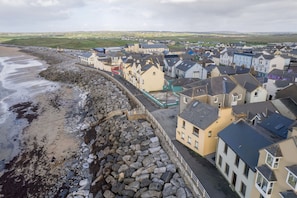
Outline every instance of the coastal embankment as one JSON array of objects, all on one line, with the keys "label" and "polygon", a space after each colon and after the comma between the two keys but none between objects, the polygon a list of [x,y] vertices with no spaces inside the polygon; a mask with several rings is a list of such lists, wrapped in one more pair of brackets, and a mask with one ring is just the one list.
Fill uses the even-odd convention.
[{"label": "coastal embankment", "polygon": [[126,112],[137,107],[116,85],[102,76],[92,69],[77,65],[74,57],[67,56],[52,49],[31,47],[22,48],[22,52],[35,56],[49,64],[46,70],[40,71],[40,76],[45,79],[56,82],[61,86],[57,89],[40,94],[25,103],[16,104],[9,109],[14,112],[16,119],[29,119],[23,116],[30,112],[36,115],[22,132],[21,145],[22,150],[11,162],[6,165],[0,176],[1,195],[5,197],[119,197],[194,197],[178,172],[178,168],[172,162],[160,143],[159,139],[155,134],[156,129],[147,120],[129,120],[124,113],[111,114],[115,112]]}]

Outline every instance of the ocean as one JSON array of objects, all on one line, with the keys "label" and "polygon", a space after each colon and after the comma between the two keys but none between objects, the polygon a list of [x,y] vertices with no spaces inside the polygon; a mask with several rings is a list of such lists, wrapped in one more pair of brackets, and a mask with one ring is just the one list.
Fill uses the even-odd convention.
[{"label": "ocean", "polygon": [[47,66],[33,57],[25,55],[20,55],[16,56],[12,56],[0,57],[0,171],[4,169],[5,163],[7,163],[17,155],[21,149],[20,142],[21,135],[25,127],[27,127],[29,123],[26,119],[17,119],[16,114],[9,109],[13,106],[22,103],[34,102],[34,97],[38,94],[42,94],[43,92],[52,91],[59,88],[59,84],[44,79],[39,77],[39,72],[47,68]]}]

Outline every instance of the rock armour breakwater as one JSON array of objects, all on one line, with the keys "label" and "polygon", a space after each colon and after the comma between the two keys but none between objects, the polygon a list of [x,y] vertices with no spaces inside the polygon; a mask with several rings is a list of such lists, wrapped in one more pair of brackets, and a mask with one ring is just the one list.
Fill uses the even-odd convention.
[{"label": "rock armour breakwater", "polygon": [[[75,65],[75,60],[64,56],[52,50],[37,50],[33,48],[24,51],[31,53],[44,59],[45,61],[49,59],[54,63],[39,75],[49,80],[57,81],[78,86],[83,92],[81,99],[73,109],[66,114],[66,132],[74,134],[81,139],[80,150],[69,159],[65,159],[59,166],[54,176],[48,175],[42,179],[42,175],[38,175],[38,180],[34,180],[36,177],[28,177],[24,174],[24,179],[31,190],[27,190],[27,195],[34,197],[38,196],[47,197],[143,197],[193,197],[192,193],[186,186],[184,181],[181,177],[176,166],[170,161],[169,157],[160,144],[159,140],[154,133],[156,129],[148,122],[144,120],[134,121],[129,121],[125,115],[115,116],[106,120],[104,119],[109,112],[120,109],[126,109],[130,110],[135,107],[116,85],[107,80],[92,70]],[[49,163],[43,162],[40,166],[45,169],[49,169],[55,163],[58,167],[57,160],[53,157],[47,159]],[[63,104],[63,100],[59,100],[59,95],[53,98],[52,104],[57,107]],[[17,168],[22,169],[21,164],[16,168],[16,164],[10,167],[8,172]],[[38,142],[35,147],[39,147]],[[32,155],[36,155],[33,151]]]}]

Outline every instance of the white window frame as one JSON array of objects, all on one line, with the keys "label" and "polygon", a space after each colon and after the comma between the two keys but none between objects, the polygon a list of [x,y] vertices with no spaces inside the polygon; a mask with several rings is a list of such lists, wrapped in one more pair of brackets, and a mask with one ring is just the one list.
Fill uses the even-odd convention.
[{"label": "white window frame", "polygon": [[188,98],[186,97],[184,97],[183,100],[186,105],[188,102]]},{"label": "white window frame", "polygon": [[198,149],[199,147],[199,143],[196,139],[195,141],[195,148]]},{"label": "white window frame", "polygon": [[183,131],[182,133],[181,138],[182,139],[184,140],[185,135]]},{"label": "white window frame", "polygon": [[[295,191],[297,191],[297,176],[289,170],[286,168],[288,171],[287,178],[286,179],[286,183]],[[290,176],[294,177],[294,179],[296,183],[295,182],[295,187],[291,186],[293,185],[289,183],[289,180]]]},{"label": "white window frame", "polygon": [[191,144],[191,138],[192,137],[188,136],[188,142],[187,140],[188,144]]},{"label": "white window frame", "polygon": [[[266,197],[271,195],[272,194],[273,186],[274,182],[269,182],[258,170],[257,173],[255,183],[255,185],[258,190],[262,196]],[[265,184],[266,182],[266,186]]]},{"label": "white window frame", "polygon": [[[266,150],[267,155],[266,153],[265,163],[272,169],[277,169],[279,167],[280,157],[275,157],[270,153],[267,151]],[[272,160],[271,162],[267,160],[271,159]]]}]

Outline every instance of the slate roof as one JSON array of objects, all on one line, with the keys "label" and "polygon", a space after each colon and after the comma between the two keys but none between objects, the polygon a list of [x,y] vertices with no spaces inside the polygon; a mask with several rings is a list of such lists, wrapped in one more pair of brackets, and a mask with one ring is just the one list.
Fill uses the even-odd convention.
[{"label": "slate roof", "polygon": [[277,92],[276,93],[276,98],[285,98],[290,97],[296,104],[297,102],[297,85],[295,84],[294,84],[290,85],[290,86],[283,89]]},{"label": "slate roof", "polygon": [[193,101],[189,103],[182,113],[181,112],[179,116],[183,119],[186,120],[199,128],[204,130],[208,127],[218,119],[218,109],[209,105],[205,103],[203,103],[197,100],[193,100]]},{"label": "slate roof", "polygon": [[271,133],[276,135],[284,139],[287,138],[288,130],[290,126],[290,125],[295,121],[288,118],[277,113],[274,113],[260,123],[258,125],[271,132]]},{"label": "slate roof", "polygon": [[[231,80],[229,76],[217,76],[219,77],[214,77],[202,80],[188,84],[188,85],[184,87],[189,89],[182,92],[184,95],[193,96],[191,95],[198,96],[202,94],[208,94],[213,96],[216,95],[223,94],[227,94],[231,92],[237,85],[236,83]],[[205,92],[200,92],[201,88],[205,90]]]},{"label": "slate roof", "polygon": [[297,165],[293,165],[291,166],[287,166],[286,168],[292,172],[296,177],[297,175]]},{"label": "slate roof", "polygon": [[286,190],[288,191],[280,192],[280,194],[281,194],[283,198],[297,198],[297,196],[293,190]]},{"label": "slate roof", "polygon": [[271,145],[265,148],[265,150],[266,150],[275,157],[281,157],[283,156],[279,145],[278,144],[275,144]]},{"label": "slate roof", "polygon": [[233,75],[235,74],[235,69],[231,66],[217,66],[218,70],[219,70],[220,74]]},{"label": "slate roof", "polygon": [[249,68],[245,68],[241,66],[236,66],[235,69],[235,73],[238,74],[243,74],[251,72],[250,71],[250,69]]},{"label": "slate roof", "polygon": [[89,58],[92,54],[92,52],[84,52],[86,53],[82,53],[81,56],[84,57]]},{"label": "slate roof", "polygon": [[256,129],[245,122],[241,120],[237,123],[233,123],[231,124],[220,132],[219,131],[218,136],[237,154],[254,172],[257,165],[259,156],[259,150],[273,143],[259,133]]},{"label": "slate roof", "polygon": [[164,44],[143,44],[145,43],[139,45],[141,46],[139,47],[148,49],[157,48],[166,48],[164,49],[169,48]]},{"label": "slate roof", "polygon": [[277,181],[276,177],[273,171],[265,164],[264,165],[257,167],[257,170],[270,182]]},{"label": "slate roof", "polygon": [[210,73],[213,69],[217,67],[216,65],[212,64],[209,65],[205,67],[205,68],[208,73]]},{"label": "slate roof", "polygon": [[249,73],[245,74],[243,74],[233,75],[232,78],[234,78],[238,84],[239,84],[243,87],[249,92],[251,92],[255,90],[257,88],[261,86],[261,83]]},{"label": "slate roof", "polygon": [[273,105],[277,108],[280,113],[281,114],[291,119],[296,119],[297,117],[297,103],[293,100],[290,98],[282,98],[280,99],[276,99],[271,101]]},{"label": "slate roof", "polygon": [[156,65],[148,64],[144,66],[140,69],[145,72],[146,71],[150,69],[152,67]]},{"label": "slate roof", "polygon": [[259,54],[257,54],[253,57],[258,58],[261,56],[263,56],[263,58],[267,60],[270,60],[276,57],[273,55]]},{"label": "slate roof", "polygon": [[277,108],[273,105],[271,101],[266,101],[262,102],[250,103],[245,104],[232,106],[232,110],[235,114],[239,115],[240,114],[246,114],[249,120],[253,118],[258,114],[262,117],[265,117],[269,115],[269,114],[277,111]]},{"label": "slate roof", "polygon": [[165,58],[165,60],[167,63],[169,67],[171,67],[175,65],[180,59],[181,61],[181,59],[177,57],[178,58],[174,57],[176,58]]},{"label": "slate roof", "polygon": [[191,61],[187,60],[183,60],[176,68],[182,71],[187,71],[188,70],[196,64],[198,63]]}]

